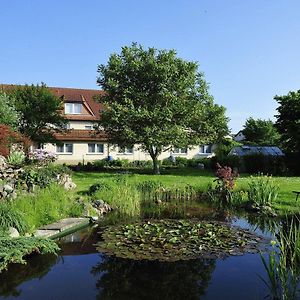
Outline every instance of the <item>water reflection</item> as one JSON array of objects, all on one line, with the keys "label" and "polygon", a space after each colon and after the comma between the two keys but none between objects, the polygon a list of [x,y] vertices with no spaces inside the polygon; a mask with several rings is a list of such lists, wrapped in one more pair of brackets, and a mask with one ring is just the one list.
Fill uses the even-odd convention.
[{"label": "water reflection", "polygon": [[97,279],[96,285],[99,292],[97,299],[105,300],[110,299],[126,299],[130,300],[151,299],[199,299],[204,295],[210,281],[213,272],[215,268],[215,260],[209,259],[202,259],[183,261],[172,263],[165,263],[154,261],[136,261],[104,256],[103,261],[92,269],[92,273]]}]

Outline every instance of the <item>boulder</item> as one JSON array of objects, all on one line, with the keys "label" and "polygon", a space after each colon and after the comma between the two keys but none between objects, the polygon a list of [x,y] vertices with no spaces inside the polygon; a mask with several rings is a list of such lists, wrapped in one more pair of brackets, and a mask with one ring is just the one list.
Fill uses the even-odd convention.
[{"label": "boulder", "polygon": [[19,237],[20,235],[17,229],[13,227],[10,227],[8,231],[10,237],[15,238]]}]

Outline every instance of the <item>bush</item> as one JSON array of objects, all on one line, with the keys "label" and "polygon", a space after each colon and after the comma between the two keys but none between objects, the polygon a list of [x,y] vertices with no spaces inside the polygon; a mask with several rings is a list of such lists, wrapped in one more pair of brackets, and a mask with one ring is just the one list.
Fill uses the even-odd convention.
[{"label": "bush", "polygon": [[215,169],[217,166],[217,164],[224,165],[229,167],[232,169],[239,169],[241,165],[241,161],[239,157],[235,155],[230,155],[226,156],[215,156],[211,158],[211,165],[212,169]]},{"label": "bush", "polygon": [[99,182],[92,184],[89,188],[88,193],[91,197],[93,195],[98,191],[102,191],[100,190],[108,189],[109,187],[109,186],[106,182],[100,181]]},{"label": "bush", "polygon": [[33,188],[35,185],[41,188],[44,188],[48,186],[53,183],[57,182],[57,179],[58,175],[63,174],[70,174],[70,169],[64,165],[57,165],[52,164],[42,167],[29,166],[25,168],[24,167],[24,171],[21,175],[20,178],[27,186],[29,190]]},{"label": "bush", "polygon": [[57,155],[53,152],[47,150],[41,149],[35,149],[35,150],[29,153],[29,159],[30,161],[39,165],[47,165],[57,160]]},{"label": "bush", "polygon": [[10,154],[7,159],[7,162],[11,165],[17,167],[19,167],[23,165],[25,161],[25,156],[23,152],[19,151],[15,151],[11,153]]}]

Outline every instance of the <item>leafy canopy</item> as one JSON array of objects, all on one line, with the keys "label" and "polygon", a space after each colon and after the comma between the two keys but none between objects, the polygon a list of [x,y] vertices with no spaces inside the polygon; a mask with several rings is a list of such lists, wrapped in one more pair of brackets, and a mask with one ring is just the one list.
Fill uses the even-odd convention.
[{"label": "leafy canopy", "polygon": [[287,152],[296,153],[296,152],[300,153],[300,90],[294,92],[292,91],[286,95],[280,96],[275,96],[274,99],[278,102],[279,106],[277,109],[278,113],[276,122],[276,127],[281,135],[281,141],[284,147]]},{"label": "leafy canopy", "polygon": [[98,65],[98,71],[99,75],[98,82],[106,93],[101,99],[106,108],[101,117],[100,124],[108,134],[110,142],[125,145],[139,144],[141,148],[149,153],[154,161],[161,152],[168,150],[172,146],[183,147],[205,143],[212,142],[227,133],[227,120],[224,107],[214,104],[213,98],[208,91],[208,86],[202,73],[198,73],[198,63],[190,62],[177,57],[175,51],[159,50],[152,48],[146,49],[133,43],[131,47],[123,47],[121,53],[111,55],[107,65]]},{"label": "leafy canopy", "polygon": [[267,120],[259,119],[248,118],[244,126],[243,133],[245,136],[245,142],[248,143],[259,145],[267,145],[271,146],[278,145],[280,136],[274,124],[271,120]]},{"label": "leafy canopy", "polygon": [[19,131],[33,141],[38,143],[55,142],[55,139],[53,135],[57,130],[63,129],[63,127],[66,122],[62,114],[63,104],[61,99],[53,95],[43,82],[41,85],[32,85],[18,86],[12,91],[12,95],[15,99],[15,105],[16,109],[20,114],[19,127]]},{"label": "leafy canopy", "polygon": [[0,92],[0,124],[2,124],[7,125],[13,129],[17,129],[20,115],[19,114],[15,108],[14,103],[14,98],[10,97],[5,93],[1,91]]}]

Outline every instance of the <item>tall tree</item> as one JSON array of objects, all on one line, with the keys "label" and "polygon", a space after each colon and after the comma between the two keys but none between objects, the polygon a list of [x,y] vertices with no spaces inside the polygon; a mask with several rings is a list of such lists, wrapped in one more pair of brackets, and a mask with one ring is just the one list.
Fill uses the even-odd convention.
[{"label": "tall tree", "polygon": [[294,153],[300,153],[300,90],[296,91],[290,91],[287,95],[279,96],[275,96],[274,99],[278,102],[279,106],[277,109],[278,113],[276,122],[276,127],[281,135],[281,140],[284,147],[287,152]]},{"label": "tall tree", "polygon": [[36,143],[40,144],[48,142],[55,142],[54,133],[63,129],[66,121],[62,113],[63,107],[63,103],[61,99],[53,95],[43,82],[41,85],[32,85],[18,86],[12,91],[12,95],[15,99],[15,105],[16,109],[20,114],[19,127],[19,131]]},{"label": "tall tree", "polygon": [[19,121],[20,116],[15,107],[13,98],[8,96],[7,94],[1,91],[0,92],[0,124],[4,124],[9,126],[13,129],[17,129]]},{"label": "tall tree", "polygon": [[106,108],[102,115],[99,125],[105,129],[111,143],[126,145],[139,144],[141,149],[149,153],[153,161],[154,172],[159,174],[158,157],[163,151],[170,150],[171,146],[184,147],[213,142],[227,133],[227,120],[224,107],[214,104],[213,98],[208,91],[208,86],[202,73],[198,73],[198,63],[190,62],[177,57],[175,51],[159,50],[152,48],[146,49],[133,43],[130,47],[123,47],[120,54],[112,54],[107,65],[98,65],[98,71],[99,75],[98,82],[106,93],[101,99]]},{"label": "tall tree", "polygon": [[252,117],[247,119],[245,124],[244,126],[243,133],[245,136],[245,142],[248,143],[259,145],[266,145],[271,146],[278,145],[280,136],[274,124],[271,120],[255,119],[254,120]]}]

